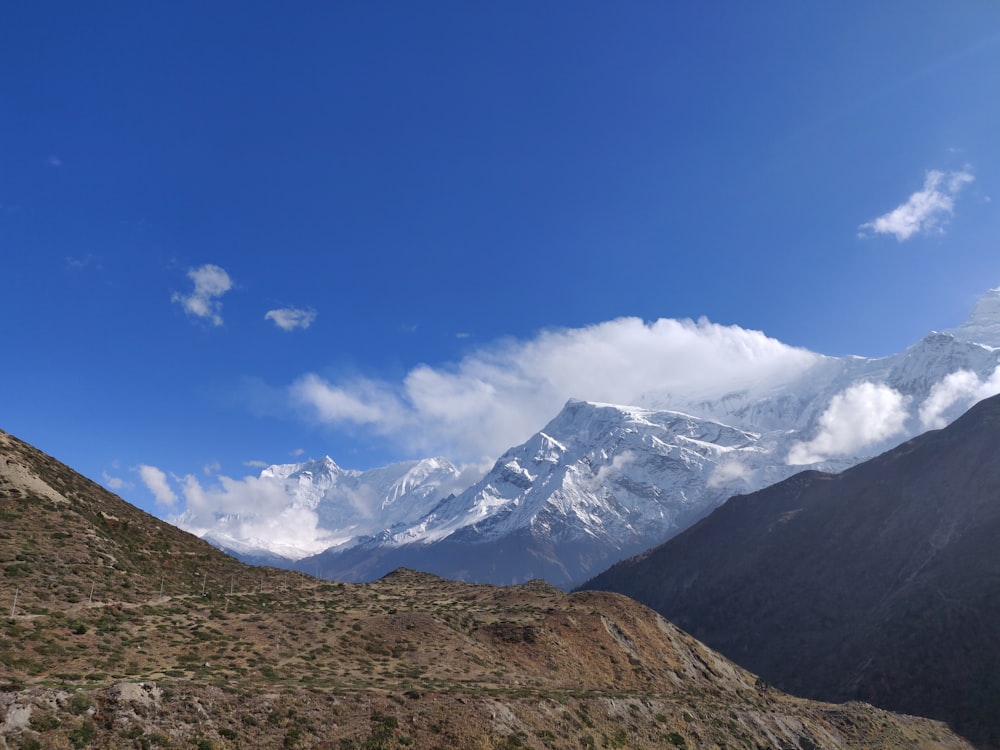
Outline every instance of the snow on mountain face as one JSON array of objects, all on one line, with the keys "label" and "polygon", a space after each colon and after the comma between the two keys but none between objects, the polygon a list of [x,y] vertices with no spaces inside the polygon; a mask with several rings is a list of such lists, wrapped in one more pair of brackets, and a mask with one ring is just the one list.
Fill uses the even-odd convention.
[{"label": "snow on mountain face", "polygon": [[571,401],[551,423],[524,444],[505,452],[485,478],[457,496],[444,501],[419,523],[392,535],[392,544],[442,540],[460,529],[471,529],[479,541],[493,540],[526,528],[557,542],[589,540],[615,546],[641,539],[658,537],[685,520],[692,520],[703,512],[707,504],[748,488],[746,465],[758,462],[753,456],[761,452],[760,435],[674,412]]},{"label": "snow on mountain face", "polygon": [[1000,287],[991,290],[979,300],[973,312],[967,320],[958,327],[947,332],[958,339],[975,342],[991,347],[1000,347]]},{"label": "snow on mountain face", "polygon": [[[383,573],[361,560],[381,557],[446,575],[503,583],[531,578],[541,557],[560,576],[559,585],[582,580],[625,555],[666,540],[735,494],[761,489],[806,467],[838,472],[927,429],[945,425],[978,400],[1000,389],[1000,290],[992,290],[963,325],[947,333],[932,333],[898,355],[879,358],[813,356],[813,362],[766,383],[758,380],[743,388],[712,394],[708,388],[698,401],[680,400],[668,392],[646,394],[640,407],[572,401],[545,427],[521,445],[507,451],[482,480],[453,496],[446,489],[456,486],[458,471],[441,458],[362,472],[343,471],[331,461],[271,467],[260,475],[284,483],[290,504],[316,513],[319,528],[330,532],[322,566],[329,576],[346,578]],[[497,553],[501,558],[484,573],[480,558]],[[273,542],[267,549],[286,555]]]}]

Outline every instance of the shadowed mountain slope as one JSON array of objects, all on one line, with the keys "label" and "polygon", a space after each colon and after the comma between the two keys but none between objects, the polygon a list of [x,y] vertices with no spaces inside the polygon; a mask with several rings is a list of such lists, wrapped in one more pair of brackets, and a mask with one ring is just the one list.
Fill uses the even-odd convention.
[{"label": "shadowed mountain slope", "polygon": [[771,689],[646,608],[618,595],[595,592],[569,595],[538,581],[507,588],[461,584],[402,569],[364,586],[320,581],[299,574],[245,566],[192,537],[139,511],[26,444],[0,432],[0,583],[0,605],[11,608],[0,624],[0,746],[12,748],[484,748],[704,747],[709,748],[968,748],[967,744],[936,722],[891,714],[862,704],[834,706],[789,697]]},{"label": "shadowed mountain slope", "polygon": [[1000,396],[979,403],[946,429],[924,434],[872,460],[837,475],[804,472],[765,490],[734,498],[692,528],[659,547],[617,565],[586,584],[584,588],[612,590],[633,597],[784,690],[824,700],[865,700],[890,709],[941,718],[983,747],[1000,747],[1000,642],[997,636],[1000,613]]}]

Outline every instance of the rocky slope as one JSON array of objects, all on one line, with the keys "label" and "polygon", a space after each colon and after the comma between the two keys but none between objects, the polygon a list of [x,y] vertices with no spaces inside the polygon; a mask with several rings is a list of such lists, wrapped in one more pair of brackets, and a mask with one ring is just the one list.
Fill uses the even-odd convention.
[{"label": "rocky slope", "polygon": [[586,588],[619,591],[647,604],[720,651],[784,689],[828,700],[866,700],[888,708],[941,718],[985,748],[1000,748],[1000,644],[995,637],[1000,605],[1000,395],[981,402],[947,428],[922,435],[885,454],[837,475],[807,472],[762,491],[734,498],[695,526],[656,549],[619,564],[586,584]]},{"label": "rocky slope", "polygon": [[13,437],[0,432],[0,513],[3,517],[2,602],[11,609],[0,630],[0,745],[9,748],[510,748],[685,747],[712,748],[969,748],[939,723],[889,713],[860,703],[836,706],[793,698],[771,689],[647,609],[619,595],[594,592],[569,595],[539,581],[508,588],[461,584],[402,569],[375,583],[358,585],[323,582],[293,573],[245,566],[193,537],[149,517]]}]

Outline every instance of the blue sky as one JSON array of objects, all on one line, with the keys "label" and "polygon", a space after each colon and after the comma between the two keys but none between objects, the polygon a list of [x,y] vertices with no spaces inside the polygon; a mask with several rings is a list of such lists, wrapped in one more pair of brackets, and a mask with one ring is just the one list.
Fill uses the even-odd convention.
[{"label": "blue sky", "polygon": [[[0,29],[0,244],[7,315],[0,392],[0,427],[37,445],[148,510],[167,516],[182,507],[183,477],[243,476],[258,465],[328,454],[344,467],[359,468],[434,453],[469,462],[485,460],[544,425],[565,398],[634,398],[674,376],[698,378],[697,366],[747,368],[735,349],[780,365],[787,348],[727,327],[735,325],[820,354],[877,356],[897,352],[931,330],[957,325],[984,291],[1000,285],[999,222],[992,200],[1000,174],[1000,7],[992,2],[918,2],[542,3],[35,3],[4,8]],[[668,377],[649,364],[665,351],[693,365]]]}]

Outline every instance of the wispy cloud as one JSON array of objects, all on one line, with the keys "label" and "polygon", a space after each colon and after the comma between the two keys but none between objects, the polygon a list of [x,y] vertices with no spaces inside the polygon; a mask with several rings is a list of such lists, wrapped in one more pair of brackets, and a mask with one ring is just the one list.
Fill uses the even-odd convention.
[{"label": "wispy cloud", "polygon": [[310,372],[291,384],[292,401],[318,422],[341,426],[354,425],[398,441],[411,451],[427,455],[447,455],[465,463],[496,455],[526,439],[557,412],[569,398],[615,403],[658,406],[720,397],[727,393],[789,382],[822,358],[817,354],[785,345],[761,333],[699,321],[662,319],[649,324],[635,318],[623,318],[583,328],[544,331],[528,341],[506,340],[478,348],[454,365],[439,367],[419,365],[397,382],[361,378],[335,380]]},{"label": "wispy cloud", "polygon": [[179,499],[170,487],[165,472],[155,466],[147,465],[141,465],[136,468],[142,481],[153,495],[159,505],[173,508]]},{"label": "wispy cloud", "polygon": [[100,269],[100,262],[98,258],[92,254],[87,253],[85,256],[75,257],[65,257],[65,268],[69,271],[79,271],[91,267],[95,267]]},{"label": "wispy cloud", "polygon": [[50,166],[56,168],[61,167],[63,164],[62,160],[58,157],[52,154],[45,162]]},{"label": "wispy cloud", "polygon": [[131,488],[131,484],[122,478],[110,475],[107,471],[102,472],[103,484],[109,489],[117,491],[119,490]]},{"label": "wispy cloud", "polygon": [[786,460],[789,465],[801,465],[815,463],[838,456],[857,455],[859,451],[882,442],[903,432],[908,415],[907,407],[908,399],[889,385],[866,382],[854,385],[835,395],[819,419],[819,433],[811,440],[794,444]]},{"label": "wispy cloud", "polygon": [[270,465],[266,462],[261,460],[255,460],[247,460],[243,462],[243,465],[252,468],[265,468]]},{"label": "wispy cloud", "polygon": [[872,234],[892,234],[900,243],[919,233],[940,231],[943,225],[953,213],[955,199],[964,186],[974,181],[974,175],[969,167],[959,171],[946,172],[931,170],[926,173],[923,189],[913,193],[906,201],[889,212],[861,225],[861,236]]},{"label": "wispy cloud", "polygon": [[220,326],[224,323],[221,314],[221,296],[232,288],[232,280],[224,269],[215,265],[207,264],[188,271],[187,275],[192,281],[194,285],[193,291],[186,295],[175,293],[172,297],[172,301],[180,303],[186,312],[193,317],[208,320],[215,326]]},{"label": "wispy cloud", "polygon": [[286,331],[290,331],[299,328],[305,329],[309,327],[315,319],[317,314],[315,310],[294,308],[282,308],[268,311],[265,315],[265,319],[271,320],[280,328]]}]

